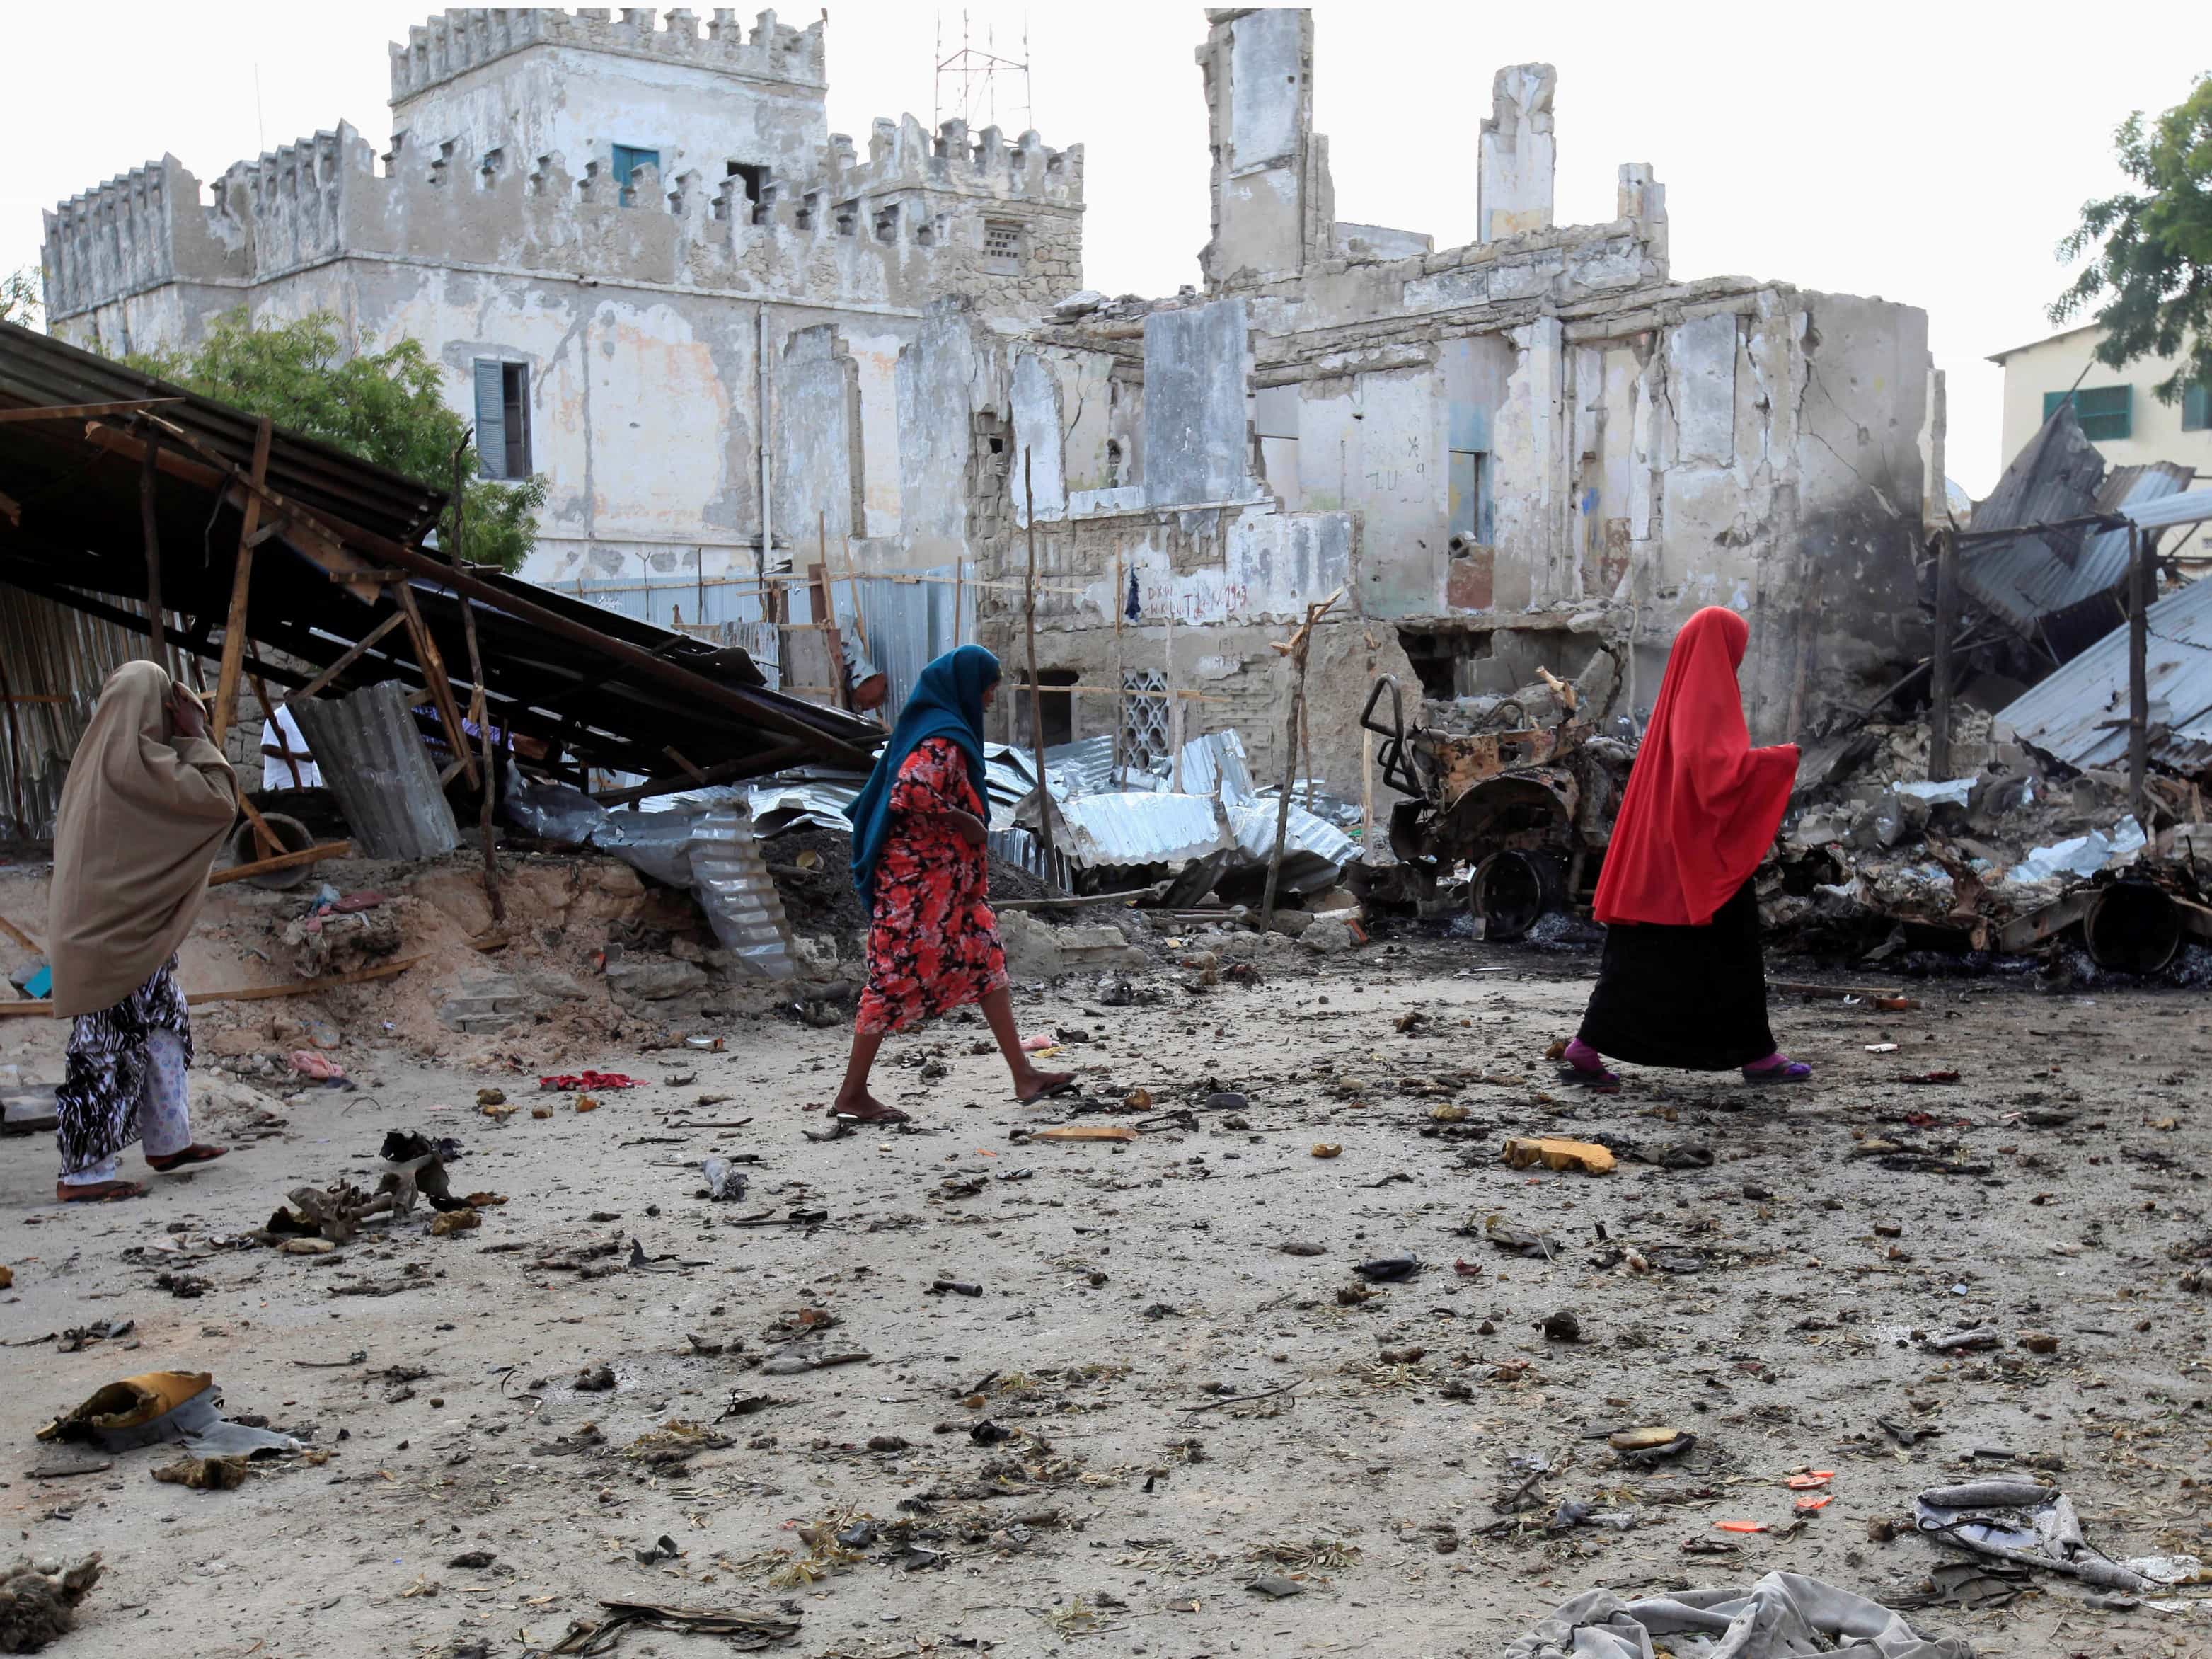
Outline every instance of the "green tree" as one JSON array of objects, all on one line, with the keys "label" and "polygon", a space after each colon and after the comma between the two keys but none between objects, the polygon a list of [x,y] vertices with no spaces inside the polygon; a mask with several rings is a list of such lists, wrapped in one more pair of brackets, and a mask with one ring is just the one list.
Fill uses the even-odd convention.
[{"label": "green tree", "polygon": [[[470,427],[443,402],[441,374],[418,341],[406,337],[382,352],[348,354],[342,349],[337,319],[319,313],[289,322],[256,327],[242,309],[217,319],[196,348],[131,357],[133,367],[252,413],[267,416],[277,425],[441,489],[451,489],[453,453]],[[544,477],[504,483],[478,477],[471,462],[465,492],[461,555],[468,562],[495,565],[510,572],[519,568],[535,540],[534,511],[546,498]],[[439,539],[451,548],[450,516]]]},{"label": "green tree", "polygon": [[0,321],[37,329],[43,314],[43,295],[40,275],[37,270],[27,266],[0,277]]},{"label": "green tree", "polygon": [[2097,301],[2092,319],[2107,331],[2095,355],[2115,369],[2147,355],[2179,359],[2176,372],[2153,388],[2160,401],[2172,404],[2193,383],[2212,384],[2212,73],[2198,76],[2188,98],[2146,127],[2142,111],[2133,112],[2116,131],[2118,165],[2141,188],[2084,204],[2078,226],[2059,244],[2058,257],[2069,262],[2094,250],[2093,260],[2048,311],[2051,321],[2061,324]]}]

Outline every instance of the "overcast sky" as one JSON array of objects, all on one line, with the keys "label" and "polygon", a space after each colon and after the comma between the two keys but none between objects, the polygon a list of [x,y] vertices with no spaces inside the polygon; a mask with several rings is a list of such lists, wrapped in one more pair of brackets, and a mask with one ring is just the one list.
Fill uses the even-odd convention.
[{"label": "overcast sky", "polygon": [[[1999,371],[1983,358],[2051,331],[2042,308],[2064,283],[2052,249],[2084,199],[2118,187],[2110,135],[2130,110],[2169,107],[2212,63],[2212,6],[2203,0],[2137,0],[2106,17],[2125,33],[2105,36],[2095,16],[2057,9],[1863,0],[1845,7],[1370,3],[1317,6],[1316,126],[1329,137],[1339,218],[1428,232],[1449,246],[1472,236],[1477,131],[1497,66],[1541,59],[1559,68],[1557,216],[1566,223],[1611,219],[1618,163],[1648,161],[1668,187],[1675,276],[1745,275],[1908,302],[1928,310],[1936,363],[1949,374],[1950,475],[1979,495],[1999,473]],[[405,6],[105,5],[93,27],[70,6],[12,6],[3,29],[12,70],[0,110],[0,270],[37,262],[41,209],[169,150],[204,181],[238,159],[348,119],[380,144],[389,136],[386,45],[428,14]],[[1085,264],[1091,287],[1158,295],[1198,279],[1195,254],[1208,234],[1206,135],[1194,50],[1206,32],[1199,6],[1126,3],[969,9],[974,45],[994,25],[1000,55],[1031,59],[1032,122],[1049,144],[1086,146]],[[957,46],[962,12],[910,3],[846,3],[829,20],[830,124],[862,139],[875,114],[932,116],[937,27]],[[1018,132],[1024,95],[1014,82],[1000,88],[1000,125]]]}]

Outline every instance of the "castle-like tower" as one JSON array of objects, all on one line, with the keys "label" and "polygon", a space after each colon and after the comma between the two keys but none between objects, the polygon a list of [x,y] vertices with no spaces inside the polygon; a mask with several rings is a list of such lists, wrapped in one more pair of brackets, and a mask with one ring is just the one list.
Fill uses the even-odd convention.
[{"label": "castle-like tower", "polygon": [[447,11],[391,47],[392,141],[381,152],[349,124],[230,167],[208,189],[171,155],[71,199],[46,216],[44,262],[50,325],[58,336],[112,353],[190,346],[216,316],[243,307],[256,317],[336,316],[358,350],[418,338],[447,372],[453,405],[474,417],[487,471],[544,475],[550,489],[532,574],[545,580],[751,567],[761,548],[896,529],[896,492],[815,488],[804,452],[777,454],[778,409],[825,402],[840,443],[879,449],[874,477],[896,478],[893,362],[930,302],[955,296],[983,316],[1030,316],[1081,286],[1082,149],[1048,149],[1037,136],[878,118],[862,146],[827,129],[825,27],[685,10],[473,9]]}]

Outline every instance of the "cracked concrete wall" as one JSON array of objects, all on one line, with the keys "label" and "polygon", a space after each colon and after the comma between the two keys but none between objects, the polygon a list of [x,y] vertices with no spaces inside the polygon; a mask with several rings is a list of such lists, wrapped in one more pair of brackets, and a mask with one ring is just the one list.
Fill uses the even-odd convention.
[{"label": "cracked concrete wall", "polygon": [[1297,9],[1270,8],[1210,12],[1210,37],[1196,52],[1208,108],[1212,156],[1212,238],[1199,256],[1207,283],[1217,286],[1273,273],[1293,272],[1336,243],[1333,194],[1327,164],[1327,140],[1312,133],[1313,22],[1310,12]]}]

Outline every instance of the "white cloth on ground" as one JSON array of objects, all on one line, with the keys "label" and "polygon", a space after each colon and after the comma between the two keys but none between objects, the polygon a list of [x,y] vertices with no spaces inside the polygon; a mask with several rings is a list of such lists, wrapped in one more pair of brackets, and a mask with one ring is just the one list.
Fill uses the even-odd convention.
[{"label": "white cloth on ground", "polygon": [[[264,753],[261,787],[264,791],[321,787],[322,780],[319,768],[310,757],[311,750],[290,708],[279,704],[271,720],[264,720],[260,740],[262,748],[285,750],[294,757],[291,761]],[[296,783],[294,777],[295,766],[298,775]]]},{"label": "white cloth on ground", "polygon": [[1812,1577],[1778,1571],[1767,1573],[1747,1587],[1686,1590],[1626,1601],[1609,1589],[1590,1590],[1569,1601],[1504,1650],[1504,1659],[1647,1659],[1662,1647],[1676,1659],[1785,1659],[1845,1651],[1875,1659],[1972,1659],[1973,1648],[1963,1639],[1929,1638],[1914,1630],[1898,1612]]},{"label": "white cloth on ground", "polygon": [[[150,1157],[166,1157],[182,1151],[191,1145],[188,1104],[189,1097],[182,1042],[176,1033],[163,1028],[148,1031],[146,1041],[149,1060],[137,1109],[143,1150]],[[67,1185],[94,1185],[118,1178],[120,1152],[109,1155],[82,1170],[64,1172],[60,1178]]]}]

